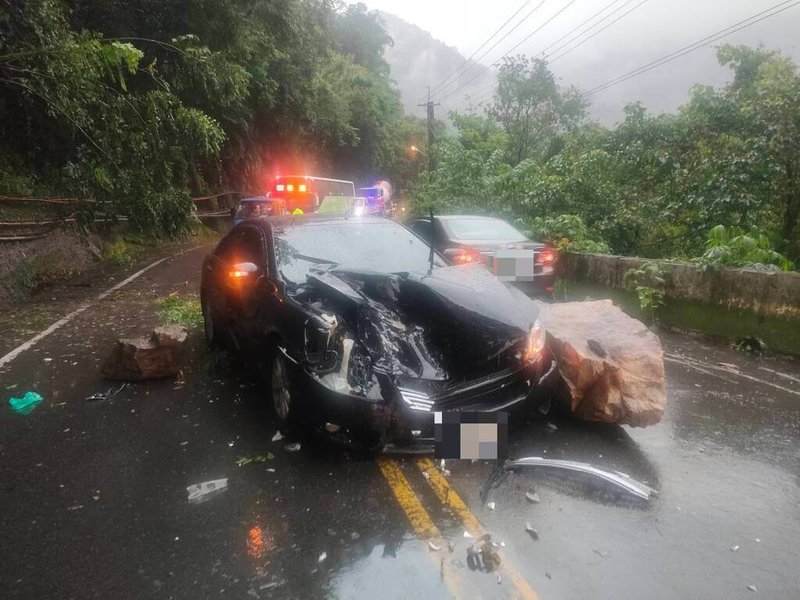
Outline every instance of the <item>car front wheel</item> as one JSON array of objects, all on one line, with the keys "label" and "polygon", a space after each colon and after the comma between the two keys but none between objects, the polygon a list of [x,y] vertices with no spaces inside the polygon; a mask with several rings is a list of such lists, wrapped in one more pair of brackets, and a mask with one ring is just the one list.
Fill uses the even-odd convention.
[{"label": "car front wheel", "polygon": [[276,351],[272,358],[270,369],[270,391],[273,410],[282,428],[288,425],[292,414],[292,407],[293,397],[291,381],[285,358],[279,351]]}]

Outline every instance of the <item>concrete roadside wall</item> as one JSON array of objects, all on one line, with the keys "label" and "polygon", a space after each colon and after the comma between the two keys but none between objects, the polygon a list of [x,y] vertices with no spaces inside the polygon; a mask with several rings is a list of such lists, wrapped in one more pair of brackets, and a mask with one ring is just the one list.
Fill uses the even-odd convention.
[{"label": "concrete roadside wall", "polygon": [[[767,272],[750,269],[707,269],[684,263],[657,261],[667,275],[665,289],[666,305],[658,311],[659,319],[665,324],[697,331],[701,333],[730,338],[753,336],[764,340],[768,347],[780,352],[800,355],[800,272]],[[639,258],[597,254],[576,253],[561,255],[559,268],[560,276],[568,282],[567,288],[572,290],[568,299],[573,300],[579,295],[612,297],[635,313],[633,293],[625,291],[624,276],[629,269],[639,267],[652,260]]]}]

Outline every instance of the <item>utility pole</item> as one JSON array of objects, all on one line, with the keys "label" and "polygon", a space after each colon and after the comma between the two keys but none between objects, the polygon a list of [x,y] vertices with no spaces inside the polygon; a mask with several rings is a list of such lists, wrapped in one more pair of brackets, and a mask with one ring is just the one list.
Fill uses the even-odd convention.
[{"label": "utility pole", "polygon": [[435,116],[434,107],[440,105],[439,103],[435,103],[431,100],[430,91],[430,86],[427,87],[427,102],[423,104],[418,104],[418,106],[426,108],[427,118],[428,142],[427,153],[428,151],[428,167],[431,172],[436,168],[435,159],[435,155],[433,147],[435,140],[435,133],[434,128]]}]

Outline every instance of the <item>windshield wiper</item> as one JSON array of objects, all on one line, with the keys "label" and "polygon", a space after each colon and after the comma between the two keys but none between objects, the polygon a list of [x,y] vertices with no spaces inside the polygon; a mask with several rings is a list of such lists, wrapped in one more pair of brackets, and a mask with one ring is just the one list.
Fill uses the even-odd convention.
[{"label": "windshield wiper", "polygon": [[322,264],[339,265],[334,261],[330,260],[306,255],[298,253],[291,253],[290,255],[294,258],[296,258],[317,264]]}]

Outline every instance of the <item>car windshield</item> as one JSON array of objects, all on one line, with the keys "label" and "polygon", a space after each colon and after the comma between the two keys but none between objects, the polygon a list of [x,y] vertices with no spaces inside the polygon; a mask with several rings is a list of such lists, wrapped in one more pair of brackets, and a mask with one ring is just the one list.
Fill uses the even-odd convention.
[{"label": "car windshield", "polygon": [[[338,222],[313,224],[275,231],[277,267],[284,279],[295,284],[304,282],[310,269],[316,265],[328,264],[356,270],[374,271],[391,273],[410,272],[423,273],[429,268],[430,246],[403,227],[393,222],[374,222],[342,221]],[[444,261],[436,254],[433,261],[436,266],[445,266]]]},{"label": "car windshield", "polygon": [[458,240],[484,240],[523,241],[527,239],[524,235],[509,224],[499,219],[489,218],[466,218],[462,219],[443,219],[442,222],[452,238]]}]

